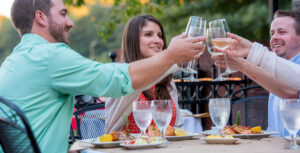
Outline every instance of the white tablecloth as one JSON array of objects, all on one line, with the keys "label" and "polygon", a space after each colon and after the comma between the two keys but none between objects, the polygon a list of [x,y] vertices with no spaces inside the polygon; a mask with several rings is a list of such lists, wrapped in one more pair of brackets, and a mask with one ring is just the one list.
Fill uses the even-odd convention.
[{"label": "white tablecloth", "polygon": [[182,128],[183,129],[190,133],[199,133],[203,131],[201,120],[201,118],[187,117],[183,117],[184,124]]}]

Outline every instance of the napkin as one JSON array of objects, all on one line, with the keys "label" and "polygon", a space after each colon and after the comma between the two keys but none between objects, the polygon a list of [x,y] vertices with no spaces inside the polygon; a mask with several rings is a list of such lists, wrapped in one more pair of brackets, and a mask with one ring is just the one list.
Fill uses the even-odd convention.
[{"label": "napkin", "polygon": [[192,112],[186,109],[180,109],[181,116],[185,116],[183,117],[187,116],[191,116],[194,114]]}]

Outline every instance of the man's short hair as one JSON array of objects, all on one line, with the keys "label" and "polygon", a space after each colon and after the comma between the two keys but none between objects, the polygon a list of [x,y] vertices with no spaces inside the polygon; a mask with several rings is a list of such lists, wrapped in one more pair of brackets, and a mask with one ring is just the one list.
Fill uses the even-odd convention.
[{"label": "man's short hair", "polygon": [[300,11],[298,10],[277,10],[274,15],[274,18],[280,17],[284,17],[288,16],[293,18],[295,22],[295,26],[294,24],[295,30],[297,35],[300,35]]},{"label": "man's short hair", "polygon": [[13,23],[13,24],[20,34],[21,35],[28,33],[30,33],[32,29],[33,21],[35,17],[35,12],[38,10],[42,11],[44,13],[48,16],[49,16],[50,8],[52,7],[52,3],[51,0],[14,0],[14,2],[11,9],[11,19]]}]

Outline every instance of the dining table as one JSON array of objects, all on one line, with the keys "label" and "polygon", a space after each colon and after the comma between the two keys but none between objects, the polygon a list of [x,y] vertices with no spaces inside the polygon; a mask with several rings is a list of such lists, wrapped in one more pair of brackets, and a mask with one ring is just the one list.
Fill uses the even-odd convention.
[{"label": "dining table", "polygon": [[257,139],[238,139],[237,143],[231,144],[207,144],[204,140],[200,139],[205,137],[203,136],[198,136],[191,139],[179,141],[169,141],[167,144],[153,148],[141,149],[128,149],[120,147],[110,148],[98,148],[91,144],[81,141],[77,141],[71,146],[70,150],[84,150],[83,153],[92,153],[96,152],[107,153],[166,153],[299,153],[299,150],[288,150],[284,148],[290,143],[283,138],[270,136],[272,137]]}]

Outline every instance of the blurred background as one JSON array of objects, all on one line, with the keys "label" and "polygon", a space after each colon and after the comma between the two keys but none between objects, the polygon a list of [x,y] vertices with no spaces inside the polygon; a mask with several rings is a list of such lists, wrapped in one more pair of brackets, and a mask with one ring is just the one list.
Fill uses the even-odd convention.
[{"label": "blurred background", "polygon": [[[118,52],[121,46],[121,40],[125,23],[132,17],[139,14],[150,14],[158,18],[162,23],[167,36],[168,43],[172,37],[185,31],[189,16],[195,15],[204,17],[208,21],[220,18],[226,18],[229,24],[231,32],[238,34],[251,40],[260,42],[268,45],[269,33],[269,27],[271,19],[270,11],[274,5],[272,0],[64,0],[69,10],[70,16],[73,19],[75,26],[70,32],[70,42],[72,48],[86,57],[105,63],[110,62],[109,53],[113,51]],[[9,12],[2,13],[5,8],[0,8],[0,41],[0,64],[10,54],[14,47],[20,40],[9,19]],[[279,9],[292,9],[292,0],[276,0],[276,6]],[[211,64],[204,59],[210,60],[207,52],[201,57],[202,61]],[[14,0],[1,0],[0,6],[4,7],[4,3],[10,3]],[[10,6],[5,6],[8,11]]]}]

